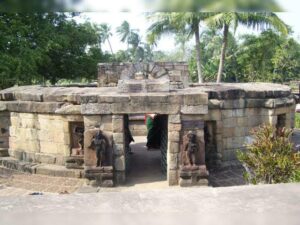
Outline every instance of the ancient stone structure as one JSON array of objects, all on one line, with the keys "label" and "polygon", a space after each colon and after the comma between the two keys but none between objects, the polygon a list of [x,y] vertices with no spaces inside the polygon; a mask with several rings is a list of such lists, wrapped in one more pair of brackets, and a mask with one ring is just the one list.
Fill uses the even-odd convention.
[{"label": "ancient stone structure", "polygon": [[[207,84],[186,86],[186,64],[161,64],[157,63],[143,65],[139,63],[140,68],[146,66],[147,70],[137,70],[130,72],[134,65],[126,64],[99,64],[99,81],[100,87],[53,87],[31,86],[14,87],[0,91],[0,156],[5,156],[9,153],[9,158],[0,157],[0,164],[36,173],[46,174],[45,164],[53,164],[67,167],[65,171],[55,171],[55,175],[86,177],[94,179],[96,185],[109,186],[121,184],[126,181],[126,169],[128,165],[126,145],[124,135],[131,117],[139,116],[150,112],[164,115],[166,125],[163,131],[165,154],[165,169],[169,185],[207,185],[208,170],[212,167],[220,167],[229,166],[236,163],[236,149],[245,149],[245,144],[251,141],[251,129],[265,123],[275,126],[284,126],[289,128],[293,126],[295,102],[289,87],[276,84],[254,83],[243,84],[239,83]],[[103,131],[108,143],[108,147],[103,165],[97,167],[97,158],[95,149],[91,148],[91,141],[99,129]],[[195,156],[195,165],[191,167],[185,165],[184,156],[187,134],[192,131],[196,135],[198,150]],[[73,127],[79,127],[84,133],[83,141],[74,136]],[[139,80],[130,78],[152,77],[154,79],[143,79]],[[15,166],[13,159],[21,163]],[[81,152],[80,142],[84,146]],[[125,80],[117,81],[124,76]]]}]

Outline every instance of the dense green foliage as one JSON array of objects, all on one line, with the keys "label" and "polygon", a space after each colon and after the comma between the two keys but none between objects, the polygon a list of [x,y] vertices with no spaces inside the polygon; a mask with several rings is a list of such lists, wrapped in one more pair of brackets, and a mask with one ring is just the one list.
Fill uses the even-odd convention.
[{"label": "dense green foliage", "polygon": [[[300,76],[300,47],[299,43],[289,36],[285,36],[271,30],[267,30],[257,35],[246,35],[236,38],[230,32],[228,39],[228,46],[226,54],[226,62],[224,66],[223,81],[228,82],[236,82],[267,81],[282,82],[295,79],[296,81]],[[222,36],[219,31],[208,30],[202,33],[202,43],[201,47],[202,51],[202,64],[204,79],[206,81],[215,81],[217,75]],[[189,61],[191,75],[194,74],[196,69],[195,62],[195,54],[192,54]]]},{"label": "dense green foliage", "polygon": [[100,42],[99,36],[96,28],[89,23],[77,24],[72,18],[73,14],[51,13],[33,13],[29,14],[13,13],[0,13],[0,29],[1,33],[0,38],[0,88],[8,87],[16,84],[18,85],[44,83],[48,81],[54,84],[60,79],[81,79],[79,78],[93,79],[96,77],[97,63],[105,58],[104,57],[99,46]]},{"label": "dense green foliage", "polygon": [[269,126],[264,126],[256,130],[253,134],[255,138],[254,142],[249,146],[246,152],[238,152],[238,158],[249,170],[245,177],[250,182],[254,184],[261,183],[281,183],[288,182],[292,180],[295,181],[299,173],[299,166],[300,160],[297,154],[293,150],[292,144],[289,142],[289,138],[291,131],[284,129],[285,128],[276,131],[276,128]]},{"label": "dense green foliage", "polygon": [[295,128],[296,128],[300,129],[300,113],[296,113],[295,116]]},{"label": "dense green foliage", "polygon": [[[98,25],[87,23],[77,23],[74,19],[75,14],[69,13],[34,13],[30,14],[14,13],[0,13],[0,89],[15,85],[57,83],[75,81],[84,81],[88,82],[96,78],[97,68],[97,62],[178,61],[188,61],[192,81],[197,82],[200,77],[204,81],[216,82],[218,74],[222,73],[222,81],[231,82],[268,81],[283,82],[300,78],[300,44],[290,36],[270,29],[256,35],[245,35],[238,37],[234,35],[234,28],[239,23],[249,26],[259,26],[263,24],[270,24],[278,30],[284,30],[285,24],[275,23],[277,17],[264,15],[257,13],[241,14],[237,17],[232,18],[233,13],[159,13],[154,16],[154,22],[148,30],[147,42],[144,42],[142,36],[137,29],[133,29],[127,21],[123,21],[114,32],[110,25],[105,23]],[[168,37],[175,39],[175,47],[169,52],[153,51],[157,41],[165,33],[172,34]],[[121,41],[127,45],[127,49],[114,51],[110,42],[112,35],[118,35]],[[224,50],[224,35],[223,28],[225,23],[232,24],[226,35],[226,47]],[[101,50],[101,44],[108,43],[110,47],[110,51],[104,54]],[[205,23],[209,26],[204,27],[199,23]],[[209,21],[214,21],[212,26]]]},{"label": "dense green foliage", "polygon": [[120,38],[120,41],[127,44],[127,49],[124,51],[119,51],[115,56],[114,60],[119,62],[124,61],[138,62],[139,61],[152,61],[153,59],[152,49],[153,45],[148,43],[142,42],[142,38],[137,29],[132,29],[127,21],[123,21],[121,25],[117,27],[116,31]]}]

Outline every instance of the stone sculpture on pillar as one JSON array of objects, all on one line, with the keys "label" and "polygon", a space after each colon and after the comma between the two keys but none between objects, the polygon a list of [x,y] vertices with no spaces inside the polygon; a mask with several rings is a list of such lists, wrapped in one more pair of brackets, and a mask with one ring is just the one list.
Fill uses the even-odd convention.
[{"label": "stone sculpture on pillar", "polygon": [[198,138],[196,130],[189,130],[183,138],[183,144],[181,150],[182,154],[181,163],[179,174],[180,178],[179,182],[180,186],[189,186],[200,185],[200,186],[208,184],[208,172],[206,168],[205,161],[205,153],[204,144],[202,143],[200,138]]},{"label": "stone sculpture on pillar", "polygon": [[102,166],[104,161],[105,161],[105,158],[108,146],[108,143],[106,139],[101,130],[100,129],[92,139],[91,144],[89,148],[93,149],[96,151],[97,163],[97,167],[101,167]]},{"label": "stone sculpture on pillar", "polygon": [[188,141],[185,146],[184,151],[187,152],[187,156],[188,160],[190,166],[196,166],[196,154],[198,151],[197,137],[195,133],[191,131],[189,131],[187,135]]},{"label": "stone sculpture on pillar", "polygon": [[77,126],[75,129],[75,133],[77,137],[79,149],[82,153],[83,152],[84,138],[84,128],[82,127]]}]

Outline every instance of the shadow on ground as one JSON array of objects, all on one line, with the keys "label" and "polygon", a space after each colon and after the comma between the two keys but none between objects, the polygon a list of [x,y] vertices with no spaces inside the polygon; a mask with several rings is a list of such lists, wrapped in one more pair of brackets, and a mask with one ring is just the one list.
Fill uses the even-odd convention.
[{"label": "shadow on ground", "polygon": [[135,143],[131,144],[132,154],[128,157],[130,157],[130,167],[126,177],[126,182],[125,186],[132,186],[141,185],[139,186],[147,185],[160,187],[167,186],[167,182],[166,177],[162,172],[161,167],[161,153],[159,149],[147,150],[146,143],[146,137],[134,137]]}]

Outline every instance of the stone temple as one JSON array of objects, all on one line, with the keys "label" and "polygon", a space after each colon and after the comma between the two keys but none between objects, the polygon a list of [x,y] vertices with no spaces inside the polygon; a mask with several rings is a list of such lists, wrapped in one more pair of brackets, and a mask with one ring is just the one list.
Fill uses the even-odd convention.
[{"label": "stone temple", "polygon": [[[133,119],[149,113],[158,114],[161,120],[160,126],[161,132],[160,146],[162,171],[166,174],[168,184],[184,186],[197,185],[206,185],[210,168],[223,168],[236,164],[236,151],[245,149],[245,144],[252,141],[250,130],[263,124],[270,124],[278,128],[283,127],[292,128],[295,109],[295,101],[289,87],[277,84],[265,83],[223,83],[189,84],[187,64],[183,63],[106,63],[98,65],[98,86],[26,86],[14,87],[0,91],[0,165],[26,172],[62,176],[84,177],[93,180],[99,186],[112,186],[125,184],[127,175],[127,170],[131,163],[129,151],[128,130],[134,133],[146,133],[143,121]],[[190,162],[188,154],[191,146],[196,146],[192,153],[194,163]],[[194,145],[190,145],[189,134],[194,134]],[[101,145],[99,133],[104,140]],[[52,164],[52,171],[48,168]]]}]

